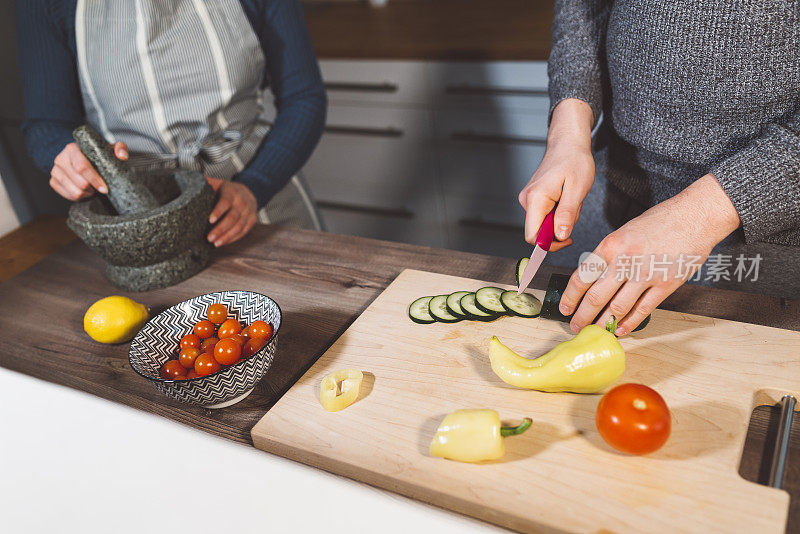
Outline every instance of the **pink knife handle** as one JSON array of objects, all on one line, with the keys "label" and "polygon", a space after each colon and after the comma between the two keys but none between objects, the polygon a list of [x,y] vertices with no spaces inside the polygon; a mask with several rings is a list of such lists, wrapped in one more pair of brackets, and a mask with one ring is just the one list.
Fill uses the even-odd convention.
[{"label": "pink knife handle", "polygon": [[535,244],[546,251],[548,251],[554,238],[554,217],[555,209],[547,214],[541,226],[536,238]]}]

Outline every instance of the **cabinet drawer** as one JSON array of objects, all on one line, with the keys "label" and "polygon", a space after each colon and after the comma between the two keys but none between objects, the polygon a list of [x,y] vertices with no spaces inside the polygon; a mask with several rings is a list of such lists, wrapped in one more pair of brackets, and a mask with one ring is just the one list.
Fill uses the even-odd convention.
[{"label": "cabinet drawer", "polygon": [[451,194],[444,197],[444,211],[449,225],[453,225],[465,228],[483,228],[516,232],[519,238],[523,239],[523,232],[525,213],[518,201],[516,194],[501,198],[494,198],[478,195],[459,195]]},{"label": "cabinet drawer", "polygon": [[326,130],[318,146],[303,171],[318,200],[395,209],[412,209],[412,201],[419,197],[433,194],[435,175],[435,160],[430,144],[432,130],[429,112],[386,108],[332,106],[329,113]]},{"label": "cabinet drawer", "polygon": [[336,207],[327,207],[324,203],[319,207],[328,231],[333,233],[355,235],[365,237],[441,248],[446,246],[446,240],[443,225],[439,220],[423,220],[402,216],[359,210],[343,209]]},{"label": "cabinet drawer", "polygon": [[476,195],[465,196],[449,195],[445,197],[445,211],[447,215],[446,231],[449,248],[470,252],[509,257],[519,257],[530,254],[530,246],[524,242],[524,211],[516,200],[516,196],[498,200],[494,200]]},{"label": "cabinet drawer", "polygon": [[537,113],[514,113],[499,110],[491,112],[440,111],[435,115],[438,162],[445,194],[476,195],[497,198],[514,197],[529,180],[543,158],[546,145],[546,115]]},{"label": "cabinet drawer", "polygon": [[427,69],[425,61],[365,61],[343,60],[325,60],[319,63],[330,103],[403,104],[426,104],[429,91],[427,87]]},{"label": "cabinet drawer", "polygon": [[546,62],[512,61],[503,62],[432,62],[428,64],[428,80],[433,99],[439,104],[447,106],[496,106],[529,110],[547,113],[549,106],[547,68]]}]

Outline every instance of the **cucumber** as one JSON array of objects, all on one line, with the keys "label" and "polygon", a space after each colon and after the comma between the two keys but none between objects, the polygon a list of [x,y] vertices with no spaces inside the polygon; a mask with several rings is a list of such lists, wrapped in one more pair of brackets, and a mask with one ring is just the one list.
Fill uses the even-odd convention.
[{"label": "cucumber", "polygon": [[446,302],[447,310],[453,315],[462,319],[467,318],[467,314],[462,310],[460,303],[460,299],[464,296],[471,292],[465,291],[457,291],[447,296]]},{"label": "cucumber", "polygon": [[501,302],[510,315],[529,318],[537,317],[541,313],[542,303],[535,297],[527,293],[518,294],[513,289],[502,293],[501,298]]},{"label": "cucumber", "polygon": [[461,320],[462,319],[450,313],[447,308],[447,302],[448,295],[439,295],[432,298],[429,303],[429,310],[430,314],[437,322],[448,323],[453,323]]},{"label": "cucumber", "polygon": [[476,306],[481,310],[487,313],[494,314],[505,314],[506,310],[501,301],[501,296],[504,291],[503,289],[496,287],[489,286],[480,289],[475,292],[476,297],[475,302]]},{"label": "cucumber", "polygon": [[476,305],[476,297],[475,293],[468,293],[462,297],[460,301],[460,305],[462,309],[467,315],[469,319],[484,321],[491,321],[503,314],[488,313],[480,309]]},{"label": "cucumber", "polygon": [[519,286],[522,275],[529,262],[529,258],[525,257],[520,259],[517,264],[515,272],[516,282],[517,286]]},{"label": "cucumber", "polygon": [[413,322],[420,324],[430,324],[436,321],[430,313],[429,304],[433,297],[431,296],[426,296],[416,299],[409,307],[408,315]]}]

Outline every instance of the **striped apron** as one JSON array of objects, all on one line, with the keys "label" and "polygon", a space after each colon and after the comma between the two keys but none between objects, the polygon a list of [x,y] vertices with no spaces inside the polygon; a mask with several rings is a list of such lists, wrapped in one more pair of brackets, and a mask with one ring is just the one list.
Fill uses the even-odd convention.
[{"label": "striped apron", "polygon": [[[269,130],[261,87],[265,71],[265,58],[260,44],[238,0],[78,0],[76,12],[76,37],[78,74],[87,121],[110,142],[124,141],[129,147],[131,168],[137,172],[159,171],[166,169],[193,169],[215,178],[230,180],[251,161]],[[307,202],[294,179],[260,214],[262,222],[288,223],[307,227]]]}]

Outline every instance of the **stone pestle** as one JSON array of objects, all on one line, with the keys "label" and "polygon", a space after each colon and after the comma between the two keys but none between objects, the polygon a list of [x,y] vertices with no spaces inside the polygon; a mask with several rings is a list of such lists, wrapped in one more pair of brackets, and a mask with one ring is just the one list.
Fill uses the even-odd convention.
[{"label": "stone pestle", "polygon": [[104,180],[108,188],[108,197],[111,203],[120,215],[129,215],[151,210],[160,206],[159,201],[141,180],[136,180],[126,164],[115,156],[112,145],[108,143],[91,127],[87,125],[81,125],[73,131],[73,136],[83,154],[87,157]]}]

